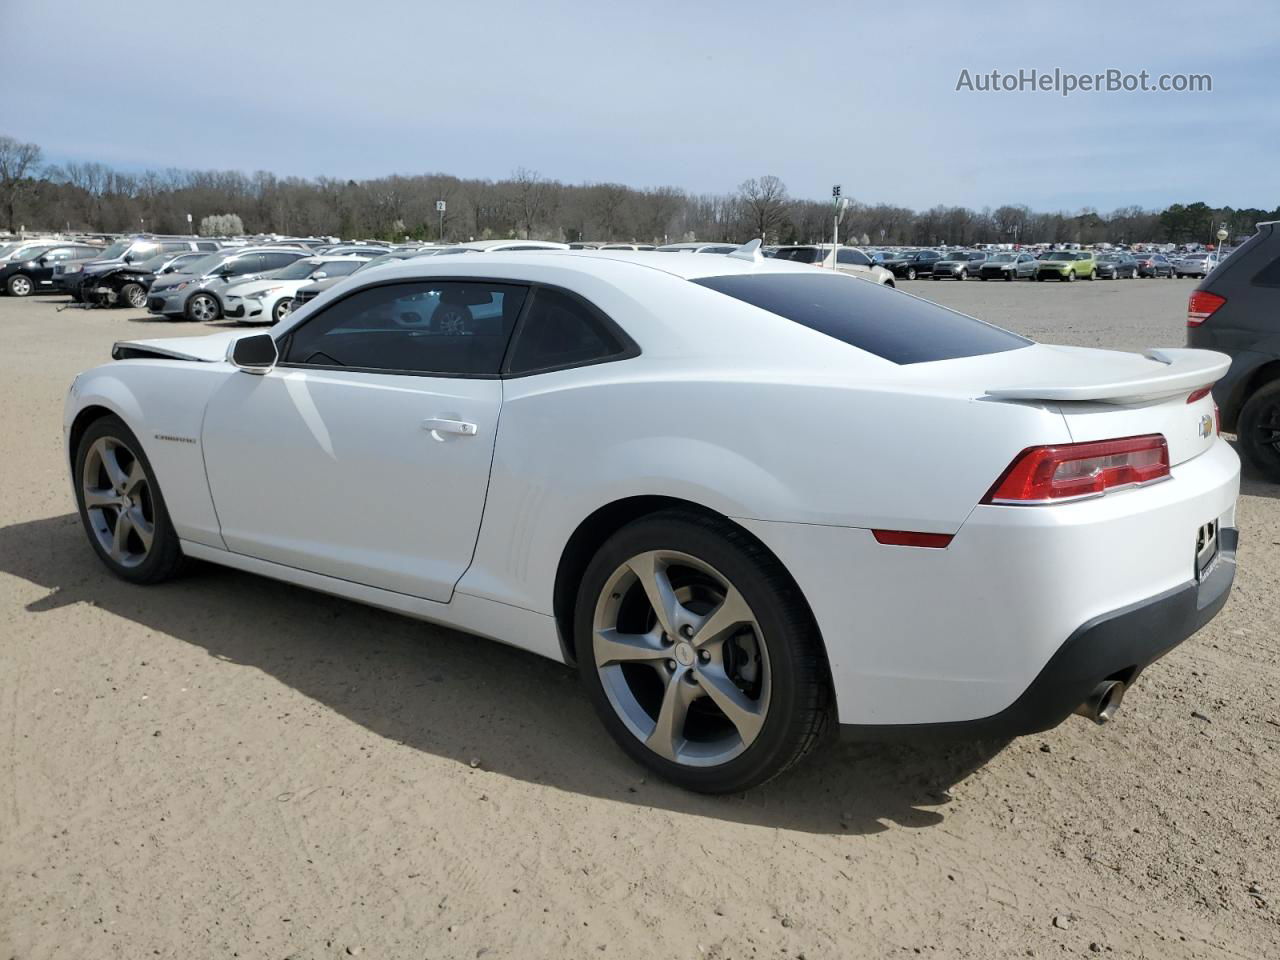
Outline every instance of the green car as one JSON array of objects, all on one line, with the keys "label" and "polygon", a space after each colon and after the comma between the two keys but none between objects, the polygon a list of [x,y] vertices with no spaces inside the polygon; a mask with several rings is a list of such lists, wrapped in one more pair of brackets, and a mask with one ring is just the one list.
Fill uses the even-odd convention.
[{"label": "green car", "polygon": [[1051,277],[1058,280],[1073,281],[1080,277],[1095,280],[1097,275],[1097,266],[1094,254],[1089,251],[1075,251],[1065,250],[1048,252],[1040,255],[1035,277],[1037,281],[1043,281]]}]

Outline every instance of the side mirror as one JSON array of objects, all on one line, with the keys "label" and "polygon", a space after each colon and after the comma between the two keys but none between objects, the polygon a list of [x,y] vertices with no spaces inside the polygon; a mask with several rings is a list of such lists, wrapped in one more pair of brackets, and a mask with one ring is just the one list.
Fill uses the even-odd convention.
[{"label": "side mirror", "polygon": [[311,275],[310,279],[314,281],[327,278],[328,274],[322,270]]},{"label": "side mirror", "polygon": [[228,358],[230,363],[241,371],[256,375],[265,375],[274,367],[278,360],[278,350],[275,340],[268,334],[259,334],[238,339],[231,347]]}]

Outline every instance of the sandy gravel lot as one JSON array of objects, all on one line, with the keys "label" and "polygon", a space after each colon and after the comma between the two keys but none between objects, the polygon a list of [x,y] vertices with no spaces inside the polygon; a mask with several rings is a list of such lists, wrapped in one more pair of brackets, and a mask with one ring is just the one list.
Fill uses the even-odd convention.
[{"label": "sandy gravel lot", "polygon": [[[1240,512],[1242,543],[1236,593],[1219,619],[1144,675],[1115,724],[1102,730],[1077,717],[1046,735],[1003,744],[880,746],[831,745],[796,772],[744,797],[701,799],[645,778],[606,738],[569,670],[491,643],[250,576],[209,568],[162,588],[134,588],[109,577],[90,552],[75,518],[61,448],[61,401],[74,372],[104,360],[114,339],[198,332],[120,312],[65,310],[42,297],[0,300],[0,914],[0,958],[430,958],[531,957],[814,958],[1071,956],[1280,958],[1280,488],[1247,477]],[[1182,342],[1188,280],[1060,284],[917,282],[906,288],[1049,341],[1134,349]]]}]

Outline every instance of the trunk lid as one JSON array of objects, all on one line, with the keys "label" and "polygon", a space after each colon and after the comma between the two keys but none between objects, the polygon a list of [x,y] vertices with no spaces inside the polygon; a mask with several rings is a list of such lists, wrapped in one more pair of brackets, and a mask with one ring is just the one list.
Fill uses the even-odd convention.
[{"label": "trunk lid", "polygon": [[1217,352],[1179,348],[1152,349],[1140,354],[1088,348],[1035,344],[1018,350],[904,367],[907,378],[919,388],[955,391],[986,401],[1036,404],[1061,411],[1074,443],[1159,433],[1167,439],[1172,466],[1186,461],[1208,450],[1218,435],[1214,402],[1209,394],[1188,404],[1191,394],[1216,382],[1230,366],[1230,358]]}]

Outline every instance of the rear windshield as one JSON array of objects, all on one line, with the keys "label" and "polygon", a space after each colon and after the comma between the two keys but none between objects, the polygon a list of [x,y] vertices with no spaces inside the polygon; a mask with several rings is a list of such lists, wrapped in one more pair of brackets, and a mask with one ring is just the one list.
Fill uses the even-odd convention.
[{"label": "rear windshield", "polygon": [[855,277],[815,271],[801,275],[782,273],[708,277],[693,281],[895,363],[909,364],[997,353],[1028,346],[1032,342],[1010,332],[943,307]]},{"label": "rear windshield", "polygon": [[773,256],[778,259],[807,264],[812,264],[824,259],[826,251],[816,247],[802,246],[798,247],[783,247],[778,249]]}]

